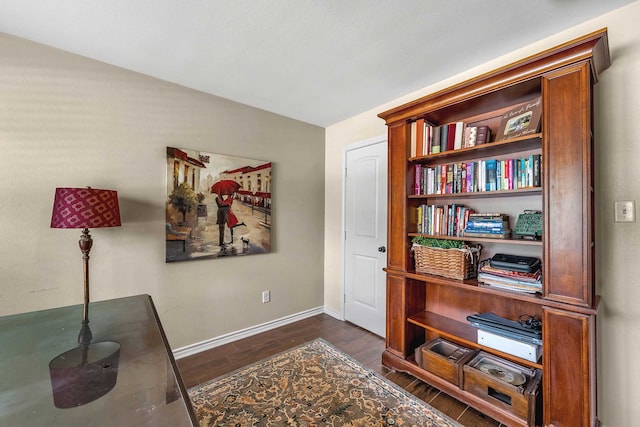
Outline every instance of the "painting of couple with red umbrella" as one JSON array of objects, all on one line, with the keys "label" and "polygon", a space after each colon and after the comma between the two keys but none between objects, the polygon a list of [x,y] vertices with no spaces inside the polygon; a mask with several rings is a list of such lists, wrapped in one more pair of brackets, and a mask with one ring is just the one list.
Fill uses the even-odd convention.
[{"label": "painting of couple with red umbrella", "polygon": [[166,251],[166,262],[206,259],[267,253],[271,250],[271,207],[272,193],[272,162],[210,153],[186,148],[167,147]]}]

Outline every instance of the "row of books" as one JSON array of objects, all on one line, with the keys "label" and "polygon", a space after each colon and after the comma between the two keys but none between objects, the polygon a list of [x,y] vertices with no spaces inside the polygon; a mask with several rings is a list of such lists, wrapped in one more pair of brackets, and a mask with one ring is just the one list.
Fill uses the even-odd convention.
[{"label": "row of books", "polygon": [[498,238],[505,239],[511,237],[511,230],[509,226],[509,215],[498,213],[475,213],[470,216],[465,225],[464,231],[463,235],[467,237]]},{"label": "row of books", "polygon": [[471,125],[461,121],[435,126],[428,123],[425,119],[422,118],[415,121],[411,122],[410,127],[411,157],[416,157],[469,147],[486,143],[491,141],[491,129],[487,126],[479,126]]},{"label": "row of books", "polygon": [[414,164],[414,195],[431,194],[446,194],[519,189],[541,186],[541,164],[542,158],[540,154],[535,154],[524,158],[479,160],[474,162],[459,162],[428,167],[421,164]]},{"label": "row of books", "polygon": [[497,213],[479,213],[472,209],[460,204],[453,203],[444,205],[433,205],[423,204],[417,207],[417,233],[439,236],[498,238],[507,239],[511,234],[508,215]]},{"label": "row of books", "polygon": [[441,205],[441,206],[424,204],[417,207],[417,233],[442,236],[455,236],[460,237],[464,235],[465,228],[471,214],[475,213],[474,210],[459,204]]}]

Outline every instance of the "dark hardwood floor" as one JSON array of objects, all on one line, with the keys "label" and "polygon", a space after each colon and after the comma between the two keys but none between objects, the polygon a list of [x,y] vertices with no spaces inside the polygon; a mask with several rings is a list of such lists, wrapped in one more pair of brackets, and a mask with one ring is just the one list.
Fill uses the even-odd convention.
[{"label": "dark hardwood floor", "polygon": [[187,357],[176,360],[186,387],[189,388],[291,348],[317,338],[322,338],[370,368],[465,426],[474,427],[497,427],[501,424],[470,407],[409,375],[387,369],[381,363],[381,355],[385,347],[384,339],[350,323],[338,320],[326,314],[322,314],[227,344]]}]

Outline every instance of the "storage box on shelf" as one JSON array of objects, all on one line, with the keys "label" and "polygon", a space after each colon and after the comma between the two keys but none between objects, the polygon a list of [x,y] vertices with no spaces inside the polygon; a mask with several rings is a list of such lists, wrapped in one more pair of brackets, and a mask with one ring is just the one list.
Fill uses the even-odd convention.
[{"label": "storage box on shelf", "polygon": [[492,404],[497,406],[523,420],[529,425],[534,425],[540,420],[539,411],[541,372],[537,369],[530,369],[513,363],[507,362],[481,351],[473,359],[463,366],[463,384],[464,390]]},{"label": "storage box on shelf", "polygon": [[424,369],[440,377],[461,388],[463,387],[463,367],[476,353],[476,351],[445,340],[441,338],[436,338],[429,341],[416,349],[415,355],[417,364]]},{"label": "storage box on shelf", "polygon": [[481,247],[479,244],[471,244],[461,241],[426,238],[421,236],[417,236],[412,239],[413,244],[412,249],[414,253],[416,272],[437,275],[454,279],[465,279],[476,276]]},{"label": "storage box on shelf", "polygon": [[[570,425],[591,426],[596,423],[595,378],[595,317],[598,305],[594,282],[593,137],[593,88],[600,72],[610,65],[606,28],[380,114],[388,126],[389,150],[389,206],[387,276],[387,332],[384,365],[411,373],[507,425],[532,426],[533,419],[457,386],[417,364],[414,357],[415,349],[434,339],[443,338],[541,372],[541,387],[537,396],[544,425]],[[539,293],[520,293],[493,287],[478,286],[478,281],[465,271],[461,279],[429,271],[431,254],[422,261],[411,251],[414,237],[481,243],[484,257],[490,257],[496,252],[541,258],[543,283]],[[490,311],[509,319],[518,319],[522,314],[543,319],[543,359],[533,362],[478,343],[477,332],[466,320],[468,314]],[[464,236],[464,210],[499,214],[509,218],[501,231]],[[517,225],[510,221],[526,211],[542,211],[542,239],[520,240],[507,233]],[[477,136],[481,126],[488,138],[478,144]],[[583,360],[581,364],[570,364],[567,360]],[[571,396],[567,399],[557,399],[552,396]]]}]

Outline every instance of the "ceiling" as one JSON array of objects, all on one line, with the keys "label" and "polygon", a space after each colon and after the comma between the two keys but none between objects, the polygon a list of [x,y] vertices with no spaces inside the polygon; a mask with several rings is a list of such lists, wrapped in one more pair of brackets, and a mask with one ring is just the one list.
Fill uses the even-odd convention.
[{"label": "ceiling", "polygon": [[330,125],[436,82],[636,0],[278,0],[0,0],[0,31],[61,49],[323,127]]}]

